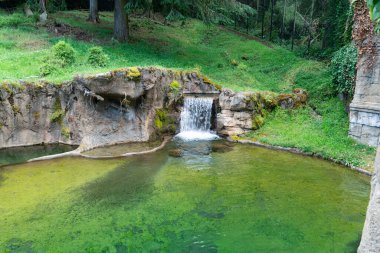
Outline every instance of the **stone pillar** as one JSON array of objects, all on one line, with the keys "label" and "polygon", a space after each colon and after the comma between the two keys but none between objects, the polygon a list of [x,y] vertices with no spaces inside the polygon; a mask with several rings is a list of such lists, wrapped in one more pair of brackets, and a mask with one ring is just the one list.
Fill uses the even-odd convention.
[{"label": "stone pillar", "polygon": [[355,93],[352,103],[350,105],[350,120],[349,135],[360,142],[372,146],[378,146],[380,134],[380,56],[380,39],[376,37],[376,49],[378,53],[374,58],[371,69],[365,69],[369,66],[364,62],[368,59],[363,57],[358,64]]}]

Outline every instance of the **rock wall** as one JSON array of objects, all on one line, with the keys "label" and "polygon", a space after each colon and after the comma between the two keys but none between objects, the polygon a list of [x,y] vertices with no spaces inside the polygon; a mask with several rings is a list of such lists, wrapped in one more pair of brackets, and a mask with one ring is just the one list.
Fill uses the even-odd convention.
[{"label": "rock wall", "polygon": [[375,172],[372,178],[371,185],[371,191],[370,200],[367,211],[366,219],[359,248],[357,253],[376,253],[380,252],[380,149],[378,149],[375,164]]},{"label": "rock wall", "polygon": [[217,131],[220,135],[229,136],[241,135],[260,128],[264,123],[265,117],[268,113],[278,106],[282,107],[284,109],[290,109],[298,107],[306,103],[308,96],[305,90],[299,89],[295,89],[292,94],[280,94],[280,95],[270,92],[244,92],[236,93],[228,89],[224,89],[219,96],[219,112],[217,115]]},{"label": "rock wall", "polygon": [[59,85],[44,83],[5,83],[0,86],[0,148],[58,142],[80,146],[83,151],[94,147],[124,142],[134,142],[147,141],[155,138],[161,134],[175,131],[175,127],[178,123],[183,93],[210,93],[214,94],[219,91],[203,77],[196,73],[181,72],[152,68],[131,68],[116,70],[108,73],[91,76],[78,76],[72,81]]},{"label": "rock wall", "polygon": [[370,56],[366,56],[360,59],[358,65],[356,83],[354,98],[350,106],[350,122],[349,135],[360,142],[372,146],[376,146],[379,144],[380,130],[380,38],[376,38],[376,49],[378,53],[373,59],[373,64],[370,68],[366,62]]}]

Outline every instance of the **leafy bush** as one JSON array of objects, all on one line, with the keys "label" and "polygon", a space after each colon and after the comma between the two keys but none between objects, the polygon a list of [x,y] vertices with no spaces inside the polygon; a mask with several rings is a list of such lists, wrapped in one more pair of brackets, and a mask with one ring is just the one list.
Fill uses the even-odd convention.
[{"label": "leafy bush", "polygon": [[43,76],[47,76],[61,69],[73,64],[75,61],[75,52],[71,45],[63,41],[60,41],[52,47],[52,54],[44,59],[42,66],[40,68],[40,75]]},{"label": "leafy bush", "polygon": [[332,59],[331,64],[331,69],[333,80],[333,85],[336,92],[346,94],[352,96],[354,88],[356,71],[357,53],[357,49],[352,45],[348,45],[343,47],[335,53]]},{"label": "leafy bush", "polygon": [[99,67],[104,67],[108,65],[109,61],[109,56],[103,51],[102,47],[93,47],[89,49],[88,61],[92,66]]},{"label": "leafy bush", "polygon": [[72,64],[75,62],[75,52],[72,46],[69,44],[63,41],[60,41],[54,45],[52,49],[53,57],[54,59],[62,61],[64,67]]},{"label": "leafy bush", "polygon": [[45,59],[45,60],[41,67],[40,68],[40,75],[43,76],[47,76],[57,71],[65,66],[63,61],[59,59],[53,58],[55,57],[49,58],[50,57],[46,58]]}]

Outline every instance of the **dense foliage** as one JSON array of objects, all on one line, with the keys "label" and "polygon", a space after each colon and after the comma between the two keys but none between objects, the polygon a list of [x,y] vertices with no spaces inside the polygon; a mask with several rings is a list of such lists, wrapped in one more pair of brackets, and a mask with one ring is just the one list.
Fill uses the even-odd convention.
[{"label": "dense foliage", "polygon": [[357,49],[352,45],[348,45],[343,47],[333,55],[331,66],[331,70],[333,77],[333,84],[336,91],[340,93],[346,94],[352,97],[354,89],[355,83],[356,66],[357,58]]},{"label": "dense foliage", "polygon": [[376,30],[379,31],[380,29],[380,0],[366,0],[368,1],[368,5],[370,9],[370,13],[371,17],[374,21],[376,24]]}]

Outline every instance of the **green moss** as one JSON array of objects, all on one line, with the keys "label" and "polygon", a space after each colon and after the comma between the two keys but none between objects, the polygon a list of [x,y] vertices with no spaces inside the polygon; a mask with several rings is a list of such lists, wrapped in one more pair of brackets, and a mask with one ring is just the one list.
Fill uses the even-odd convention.
[{"label": "green moss", "polygon": [[62,124],[63,116],[64,118],[65,112],[61,109],[58,110],[52,113],[49,117],[50,121],[52,122],[56,122],[60,124]]},{"label": "green moss", "polygon": [[34,111],[33,116],[35,120],[36,121],[40,119],[40,112],[38,111],[36,112],[35,113]]},{"label": "green moss", "polygon": [[20,113],[21,110],[19,106],[15,105],[12,105],[12,109],[14,113],[14,115],[15,115],[19,113]]},{"label": "green moss", "polygon": [[222,90],[222,86],[217,84],[209,78],[208,77],[203,75],[202,78],[203,82],[210,85],[214,87],[218,90],[220,91]]},{"label": "green moss", "polygon": [[260,128],[264,125],[264,117],[261,115],[257,115],[253,118],[252,122],[252,126],[254,130],[256,130]]},{"label": "green moss", "polygon": [[132,67],[128,69],[127,72],[126,76],[131,79],[133,80],[135,79],[139,79],[137,78],[141,77],[141,73],[137,67]]},{"label": "green moss", "polygon": [[65,112],[61,107],[61,102],[59,98],[57,98],[53,106],[53,112],[49,117],[49,118],[51,122],[55,122],[59,124],[60,125],[62,125],[64,116],[65,116]]},{"label": "green moss", "polygon": [[64,127],[61,129],[61,133],[66,139],[70,139],[70,132],[71,134],[70,128],[66,127]]},{"label": "green moss", "polygon": [[171,92],[172,91],[179,91],[179,90],[181,87],[180,83],[176,80],[173,80],[170,85]]},{"label": "green moss", "polygon": [[4,126],[4,124],[0,122],[0,131]]},{"label": "green moss", "polygon": [[157,129],[159,129],[161,133],[175,133],[176,130],[175,121],[171,116],[170,118],[168,111],[164,109],[156,109],[155,125]]},{"label": "green moss", "polygon": [[155,120],[155,124],[156,128],[160,129],[160,131],[163,127],[163,123],[159,117],[156,117]]}]

